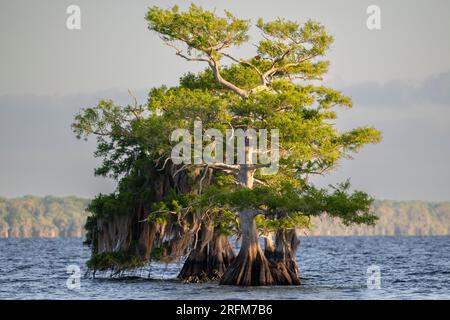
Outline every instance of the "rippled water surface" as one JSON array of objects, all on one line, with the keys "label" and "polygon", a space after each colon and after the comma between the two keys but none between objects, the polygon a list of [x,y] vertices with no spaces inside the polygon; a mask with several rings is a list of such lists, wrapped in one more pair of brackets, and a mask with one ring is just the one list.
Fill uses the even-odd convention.
[{"label": "rippled water surface", "polygon": [[[182,264],[158,265],[154,264],[144,270],[135,273],[133,278],[125,279],[111,279],[107,277],[93,279],[83,275],[86,270],[85,263],[89,256],[89,249],[83,246],[81,239],[0,239],[0,299],[7,299],[450,299],[450,237],[302,237],[297,258],[302,278],[302,285],[293,287],[272,287],[246,288],[223,286],[215,284],[184,284],[177,281],[176,275]],[[66,285],[69,275],[66,271],[66,266],[75,264],[80,266],[82,273],[80,289],[69,290]],[[378,265],[381,270],[381,289],[367,289],[367,268],[372,265]]]}]

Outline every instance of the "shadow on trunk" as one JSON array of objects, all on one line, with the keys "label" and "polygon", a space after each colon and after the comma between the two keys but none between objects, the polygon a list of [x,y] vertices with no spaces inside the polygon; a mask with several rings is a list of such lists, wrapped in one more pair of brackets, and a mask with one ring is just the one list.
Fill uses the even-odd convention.
[{"label": "shadow on trunk", "polygon": [[188,256],[178,276],[182,280],[186,282],[201,282],[214,281],[220,279],[236,256],[230,244],[227,236],[221,233],[212,226],[203,224],[199,233],[199,239]]},{"label": "shadow on trunk", "polygon": [[240,218],[242,233],[242,244],[238,255],[226,271],[220,282],[221,285],[261,286],[277,284],[271,274],[269,262],[266,258],[260,246],[258,236],[255,220],[255,212],[247,210],[240,213]]},{"label": "shadow on trunk", "polygon": [[273,244],[271,234],[266,238],[265,245],[265,254],[269,262],[272,275],[277,285],[298,285],[300,284],[298,268],[295,258],[296,253],[299,243],[295,230],[284,230],[280,229],[276,233],[275,245]]}]

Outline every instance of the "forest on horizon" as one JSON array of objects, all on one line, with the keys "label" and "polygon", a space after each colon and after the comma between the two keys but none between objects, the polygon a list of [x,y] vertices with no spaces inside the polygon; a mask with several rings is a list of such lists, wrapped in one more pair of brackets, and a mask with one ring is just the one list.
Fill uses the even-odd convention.
[{"label": "forest on horizon", "polygon": [[[31,196],[26,196],[18,198],[0,198],[0,238],[63,237],[84,237],[84,225],[88,214],[85,210],[90,200],[73,196],[63,197],[47,196],[43,197]],[[304,230],[303,234],[312,235],[340,236],[365,235],[369,236],[380,235],[392,236],[397,235],[450,235],[450,202],[399,201],[385,200],[376,200],[371,208],[379,218],[374,227],[368,226],[352,226],[348,227],[337,221],[333,221],[326,216],[312,219],[313,228],[309,230]]]}]

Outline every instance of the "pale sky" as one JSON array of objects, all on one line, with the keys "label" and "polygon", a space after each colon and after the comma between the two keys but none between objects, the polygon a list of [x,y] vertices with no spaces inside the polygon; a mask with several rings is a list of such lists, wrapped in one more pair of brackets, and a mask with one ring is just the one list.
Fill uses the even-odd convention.
[{"label": "pale sky", "polygon": [[[156,4],[166,7],[176,4],[186,8],[190,1],[96,1],[0,0],[0,196],[43,195],[49,194],[89,196],[114,190],[114,182],[92,177],[97,161],[93,158],[94,144],[76,140],[70,130],[73,115],[82,107],[94,105],[99,98],[112,98],[122,103],[128,103],[127,89],[132,89],[143,103],[149,88],[163,84],[174,85],[184,72],[200,70],[204,65],[184,62],[169,48],[161,44],[157,36],[148,30],[144,17],[147,7]],[[344,161],[338,171],[327,177],[317,179],[318,184],[323,185],[351,178],[354,186],[382,199],[450,200],[450,68],[450,1],[363,1],[238,0],[218,1],[195,1],[195,3],[220,13],[227,8],[239,17],[256,21],[258,17],[269,19],[281,17],[301,22],[310,18],[321,22],[336,39],[327,57],[331,62],[330,72],[326,79],[327,84],[353,97],[355,108],[344,112],[338,126],[348,128],[358,125],[374,125],[383,132],[384,139],[380,144],[365,148],[351,161]],[[81,30],[67,30],[66,25],[66,9],[71,3],[81,7]],[[366,26],[366,9],[371,3],[381,7],[381,30],[368,30]],[[241,49],[244,58],[253,55],[251,45]]]}]

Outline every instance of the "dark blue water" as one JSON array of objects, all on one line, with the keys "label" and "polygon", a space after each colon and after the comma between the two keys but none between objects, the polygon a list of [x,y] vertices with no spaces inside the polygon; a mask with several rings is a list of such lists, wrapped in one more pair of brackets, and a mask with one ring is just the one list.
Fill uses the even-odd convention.
[{"label": "dark blue water", "polygon": [[[450,237],[302,237],[299,252],[297,257],[302,277],[302,285],[294,287],[270,287],[248,288],[221,286],[214,284],[184,284],[174,280],[182,263],[166,265],[153,264],[148,268],[131,274],[143,278],[113,279],[106,277],[99,279],[93,279],[84,275],[86,268],[84,264],[89,256],[89,249],[82,246],[82,239],[0,239],[0,299],[7,299],[450,299]],[[66,284],[69,275],[66,271],[66,266],[75,264],[81,267],[80,289],[69,289]],[[367,286],[367,268],[372,265],[377,265],[380,269],[380,289],[370,281]]]}]

